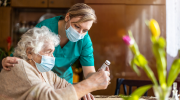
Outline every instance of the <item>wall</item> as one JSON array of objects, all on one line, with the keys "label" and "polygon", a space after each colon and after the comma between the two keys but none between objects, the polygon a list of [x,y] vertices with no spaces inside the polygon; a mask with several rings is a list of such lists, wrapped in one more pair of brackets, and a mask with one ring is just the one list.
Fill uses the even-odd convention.
[{"label": "wall", "polygon": [[11,23],[11,19],[10,21],[11,17],[11,7],[0,7],[0,38],[1,36],[0,42],[0,46],[1,48],[5,48],[7,51],[7,41],[6,40],[8,36],[10,36],[11,29],[10,25]]},{"label": "wall", "polygon": [[[130,67],[128,62],[132,59],[132,55],[127,47],[122,40],[122,36],[126,34],[128,34],[128,30],[131,30],[136,41],[139,46],[140,52],[148,59],[149,63],[149,65],[153,71],[157,76],[156,71],[156,69],[155,60],[151,50],[150,32],[148,28],[145,23],[146,20],[154,19],[157,20],[160,25],[161,29],[161,36],[166,37],[166,19],[165,4],[165,0],[102,0],[98,1],[92,0],[85,0],[85,4],[86,3],[92,7],[95,11],[97,16],[97,23],[94,24],[89,32],[89,34],[91,37],[93,44],[94,49],[95,65],[96,69],[98,69],[106,59],[110,60],[112,64],[110,66],[111,76],[111,83],[106,90],[98,91],[92,93],[94,94],[111,95],[115,93],[116,79],[119,78],[131,79],[140,80],[149,80],[144,72],[140,69],[141,71],[141,75],[139,78]],[[152,93],[148,95],[153,95]]]}]

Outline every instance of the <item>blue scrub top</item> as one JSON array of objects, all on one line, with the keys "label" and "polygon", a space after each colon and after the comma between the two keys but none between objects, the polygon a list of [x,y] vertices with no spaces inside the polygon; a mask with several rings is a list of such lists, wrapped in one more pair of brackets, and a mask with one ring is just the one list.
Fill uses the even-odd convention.
[{"label": "blue scrub top", "polygon": [[[56,47],[55,48],[54,55],[56,59],[55,61],[55,65],[53,69],[51,70],[54,72],[60,77],[65,79],[70,83],[74,82],[73,81],[73,72],[71,67],[76,60],[79,59],[82,66],[94,66],[94,62],[93,49],[92,42],[88,33],[84,36],[84,38],[76,42],[74,42],[68,41],[68,42],[62,49],[60,45],[59,45]],[[37,24],[36,27],[40,27],[45,26],[49,28],[50,30],[56,34],[58,34],[58,21],[60,20],[64,20],[64,16],[55,16],[57,17],[52,17],[54,18],[47,19]]]}]

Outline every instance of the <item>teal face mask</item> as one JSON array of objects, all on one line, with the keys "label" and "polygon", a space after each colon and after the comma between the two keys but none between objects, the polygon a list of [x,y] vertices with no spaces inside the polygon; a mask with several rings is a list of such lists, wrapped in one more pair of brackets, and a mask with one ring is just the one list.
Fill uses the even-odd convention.
[{"label": "teal face mask", "polygon": [[41,56],[42,56],[41,63],[40,64],[35,62],[36,61],[32,60],[34,61],[39,72],[48,72],[49,71],[54,67],[55,63],[55,57],[46,56],[38,54]]},{"label": "teal face mask", "polygon": [[85,34],[81,34],[76,31],[71,25],[70,23],[70,27],[66,30],[64,31],[66,31],[66,35],[68,39],[72,42],[77,42],[79,40],[84,38]]}]

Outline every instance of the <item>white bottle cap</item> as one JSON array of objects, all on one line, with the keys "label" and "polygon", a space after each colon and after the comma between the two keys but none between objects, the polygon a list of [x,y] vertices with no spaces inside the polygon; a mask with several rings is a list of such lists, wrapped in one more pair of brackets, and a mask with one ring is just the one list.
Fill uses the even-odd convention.
[{"label": "white bottle cap", "polygon": [[177,82],[174,82],[173,85],[173,89],[176,90],[177,88]]},{"label": "white bottle cap", "polygon": [[106,60],[105,63],[108,65],[110,65],[110,61]]}]

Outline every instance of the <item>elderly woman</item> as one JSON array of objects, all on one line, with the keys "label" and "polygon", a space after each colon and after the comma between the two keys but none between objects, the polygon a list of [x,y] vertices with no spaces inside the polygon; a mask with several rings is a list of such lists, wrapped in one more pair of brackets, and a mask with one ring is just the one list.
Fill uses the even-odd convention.
[{"label": "elderly woman", "polygon": [[32,100],[77,100],[81,98],[83,96],[90,92],[101,89],[106,89],[108,85],[109,80],[110,80],[109,76],[109,72],[101,70],[83,81],[73,85],[69,83],[65,80],[59,77],[54,73],[50,70],[54,67],[55,61],[53,54],[56,45],[57,46],[58,45],[60,41],[58,36],[48,30],[50,29],[44,26],[40,28],[35,28],[31,29],[23,35],[16,48],[15,49],[14,56],[17,57],[22,58],[18,60],[18,64],[15,64],[15,67],[12,67],[11,71],[7,71],[3,69],[2,70],[0,74],[0,100],[27,100],[25,99]]}]

